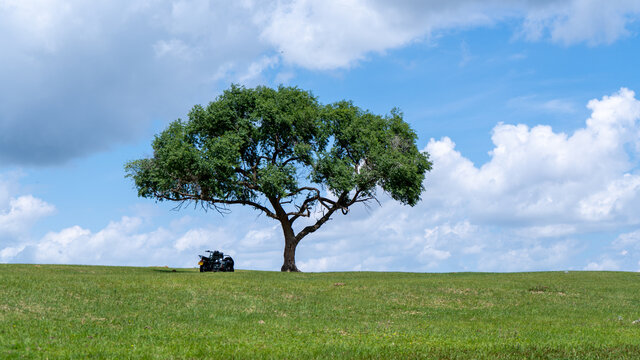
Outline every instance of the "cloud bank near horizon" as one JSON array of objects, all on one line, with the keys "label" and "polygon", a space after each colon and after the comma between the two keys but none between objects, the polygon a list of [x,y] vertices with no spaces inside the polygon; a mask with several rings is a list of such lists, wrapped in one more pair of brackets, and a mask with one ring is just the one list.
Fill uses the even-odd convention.
[{"label": "cloud bank near horizon", "polygon": [[[379,207],[357,208],[349,216],[337,216],[319,231],[303,241],[298,248],[298,264],[303,271],[369,270],[440,271],[514,271],[563,269],[576,257],[584,259],[582,264],[573,265],[573,269],[640,270],[640,235],[636,229],[640,224],[640,104],[633,91],[622,88],[615,94],[592,100],[587,104],[592,113],[583,126],[570,134],[555,132],[547,125],[497,124],[492,133],[493,148],[487,163],[477,166],[455,149],[455,144],[450,138],[432,139],[426,147],[434,163],[434,169],[427,177],[422,201],[414,208],[402,206],[388,199]],[[222,220],[220,227],[204,226],[185,216],[166,226],[148,228],[144,216],[124,217],[95,232],[76,225],[32,239],[23,225],[52,214],[53,205],[29,195],[15,195],[16,179],[0,181],[0,239],[11,237],[19,240],[0,250],[0,262],[19,262],[191,266],[196,253],[212,239],[225,239],[218,244],[237,257],[238,268],[279,269],[281,259],[282,240],[279,228],[267,219],[258,219],[247,229],[244,214],[231,215]],[[597,253],[590,255],[583,237],[590,234],[599,234]]]},{"label": "cloud bank near horizon", "polygon": [[592,45],[609,44],[632,33],[628,28],[640,16],[640,3],[632,0],[611,0],[604,6],[591,0],[553,1],[424,1],[333,0],[320,3],[306,0],[267,2],[247,0],[236,2],[201,0],[143,0],[121,1],[40,0],[34,1],[0,0],[0,50],[0,79],[5,85],[0,90],[0,165],[36,166],[58,164],[134,140],[149,130],[152,120],[168,121],[182,116],[191,105],[211,100],[220,90],[221,85],[233,81],[251,85],[267,81],[264,74],[270,69],[276,72],[274,81],[290,78],[296,69],[325,70],[350,68],[372,56],[420,42],[435,44],[440,36],[449,32],[494,25],[515,20],[519,25],[513,37],[526,41],[549,41],[563,46],[584,43]]}]

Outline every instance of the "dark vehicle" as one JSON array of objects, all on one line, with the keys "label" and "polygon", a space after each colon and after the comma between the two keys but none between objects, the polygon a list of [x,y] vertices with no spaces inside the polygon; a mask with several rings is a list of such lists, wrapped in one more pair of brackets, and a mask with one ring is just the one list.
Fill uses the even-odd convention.
[{"label": "dark vehicle", "polygon": [[234,272],[234,263],[233,259],[229,256],[224,256],[222,252],[218,251],[212,251],[208,250],[204,252],[210,253],[209,256],[198,255],[201,259],[198,263],[200,267],[200,272]]}]

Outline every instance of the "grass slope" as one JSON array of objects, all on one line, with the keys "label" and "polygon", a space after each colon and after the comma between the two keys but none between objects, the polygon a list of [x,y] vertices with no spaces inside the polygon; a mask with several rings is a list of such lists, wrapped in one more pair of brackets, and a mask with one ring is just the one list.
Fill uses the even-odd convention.
[{"label": "grass slope", "polygon": [[243,271],[232,273],[200,273],[190,269],[137,268],[78,266],[0,265],[0,359],[25,358],[142,358],[146,359],[257,358],[297,359],[302,358],[372,358],[505,359],[509,358],[640,359],[640,325],[631,322],[640,318],[640,275],[636,273],[606,272],[559,272],[496,274],[478,273],[430,274],[398,273],[291,273]]}]

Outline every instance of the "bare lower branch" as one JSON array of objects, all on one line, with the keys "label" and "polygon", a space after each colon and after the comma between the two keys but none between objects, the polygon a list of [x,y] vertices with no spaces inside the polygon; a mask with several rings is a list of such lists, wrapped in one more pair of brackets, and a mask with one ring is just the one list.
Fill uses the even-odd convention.
[{"label": "bare lower branch", "polygon": [[248,200],[229,200],[205,197],[206,196],[185,193],[178,191],[173,191],[169,194],[163,193],[155,193],[154,196],[161,199],[175,201],[180,201],[183,203],[191,201],[204,203],[220,212],[225,208],[217,205],[247,205],[264,212],[269,218],[278,219],[274,213],[264,206],[258,203]]}]

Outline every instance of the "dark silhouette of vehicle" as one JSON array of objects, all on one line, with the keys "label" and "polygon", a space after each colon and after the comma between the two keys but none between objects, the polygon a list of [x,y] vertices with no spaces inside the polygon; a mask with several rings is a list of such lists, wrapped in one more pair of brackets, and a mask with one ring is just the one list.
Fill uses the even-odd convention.
[{"label": "dark silhouette of vehicle", "polygon": [[234,272],[234,263],[233,259],[229,255],[225,256],[222,252],[218,251],[214,251],[206,250],[206,252],[211,254],[208,256],[199,255],[200,259],[199,264],[199,268],[200,272]]}]

